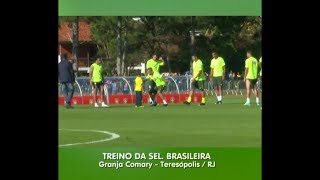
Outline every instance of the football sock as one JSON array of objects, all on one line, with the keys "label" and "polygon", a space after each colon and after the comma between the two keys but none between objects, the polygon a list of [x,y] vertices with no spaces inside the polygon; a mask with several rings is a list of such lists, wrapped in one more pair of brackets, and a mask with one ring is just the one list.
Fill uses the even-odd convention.
[{"label": "football sock", "polygon": [[187,102],[189,102],[190,104],[191,100],[191,96],[189,96],[187,100]]},{"label": "football sock", "polygon": [[163,100],[163,104],[167,104],[166,100]]},{"label": "football sock", "polygon": [[247,98],[247,103],[250,103],[250,98]]},{"label": "football sock", "polygon": [[256,97],[256,103],[259,104],[259,97]]}]

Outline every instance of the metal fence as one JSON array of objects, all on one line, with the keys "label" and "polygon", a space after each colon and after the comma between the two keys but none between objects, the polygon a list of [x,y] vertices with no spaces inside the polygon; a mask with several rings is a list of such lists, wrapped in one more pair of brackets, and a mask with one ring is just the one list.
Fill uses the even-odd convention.
[{"label": "metal fence", "polygon": [[[134,81],[136,77],[132,76],[127,77],[106,77],[104,83],[105,81],[104,87],[107,95],[118,95],[127,94],[134,95]],[[190,82],[191,76],[165,76],[166,86],[164,93],[167,94],[176,93],[180,94],[183,93],[187,93],[190,88]],[[245,94],[245,84],[243,80],[224,80],[222,88],[223,88],[224,94],[241,95]],[[90,86],[89,77],[76,77],[76,82],[74,96],[85,96],[92,95],[92,87]],[[211,95],[215,96],[214,88],[212,82],[206,79],[205,86],[205,91],[207,95]],[[261,80],[258,80],[257,84],[259,92],[262,92],[262,84]],[[144,92],[142,93],[147,93],[148,88],[148,84],[144,82]],[[59,96],[63,96],[62,95],[61,87],[59,83],[58,89],[59,87]],[[142,77],[143,79],[146,77]]]}]

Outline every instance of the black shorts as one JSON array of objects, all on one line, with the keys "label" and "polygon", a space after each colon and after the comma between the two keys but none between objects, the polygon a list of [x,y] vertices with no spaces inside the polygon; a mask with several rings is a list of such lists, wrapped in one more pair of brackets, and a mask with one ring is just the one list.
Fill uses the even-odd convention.
[{"label": "black shorts", "polygon": [[156,86],[155,82],[153,80],[149,80],[148,85],[148,92],[151,93],[157,93]]},{"label": "black shorts", "polygon": [[253,86],[257,84],[257,79],[247,79],[250,83],[251,86]]},{"label": "black shorts", "polygon": [[220,77],[213,77],[213,83],[214,87],[221,86],[223,85],[222,76],[218,76]]},{"label": "black shorts", "polygon": [[198,89],[202,91],[203,89],[204,91],[204,80],[200,81],[193,81],[191,85],[192,85],[192,89]]},{"label": "black shorts", "polygon": [[93,88],[96,89],[97,87],[99,90],[102,85],[103,87],[103,82],[102,81],[100,82],[92,82]]},{"label": "black shorts", "polygon": [[155,89],[156,91],[162,93],[166,86],[164,85],[162,86],[156,86]]}]

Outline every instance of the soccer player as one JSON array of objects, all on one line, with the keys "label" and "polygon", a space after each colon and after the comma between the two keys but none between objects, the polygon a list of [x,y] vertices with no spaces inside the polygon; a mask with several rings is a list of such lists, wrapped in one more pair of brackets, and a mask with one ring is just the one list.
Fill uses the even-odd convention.
[{"label": "soccer player", "polygon": [[[152,56],[152,58],[147,61],[146,68],[152,68],[152,71],[156,73],[156,72],[160,74],[160,66],[163,66],[164,64],[164,60],[160,57],[158,61],[158,56],[155,52]],[[156,96],[157,90],[155,90],[156,85],[152,78],[148,77],[146,78],[149,79],[148,85],[149,85],[148,95],[149,93],[150,104],[154,104],[156,100],[151,98]]]},{"label": "soccer player", "polygon": [[64,97],[65,101],[65,108],[70,109],[68,108],[73,108],[73,106],[71,106],[71,100],[73,96],[74,92],[74,86],[75,78],[73,69],[72,64],[71,62],[67,60],[67,54],[63,54],[60,62],[59,63],[58,68],[59,80],[61,84]]},{"label": "soccer player", "polygon": [[[163,102],[163,106],[168,106],[168,105],[162,94],[162,93],[166,86],[165,80],[164,80],[162,75],[159,74],[159,72],[154,72],[152,68],[148,68],[147,71],[149,77],[155,82],[156,86],[154,89],[156,90]],[[157,102],[155,101],[154,101],[156,94],[152,95],[153,102],[151,106],[157,106]]]},{"label": "soccer player", "polygon": [[183,102],[185,103],[183,104],[190,105],[194,92],[195,89],[199,89],[201,91],[202,95],[202,99],[200,105],[205,105],[205,96],[204,85],[205,77],[202,60],[198,59],[197,55],[193,55],[192,57],[193,63],[193,76],[191,79],[191,87],[187,101]]},{"label": "soccer player", "polygon": [[[261,56],[259,60],[260,74],[260,78],[262,84],[262,57]],[[262,109],[262,102],[261,104],[261,111]]]},{"label": "soccer player", "polygon": [[103,69],[102,62],[101,58],[97,58],[96,62],[91,65],[90,67],[89,76],[90,80],[90,84],[93,88],[94,100],[94,107],[99,107],[98,103],[97,102],[97,93],[98,89],[100,91],[101,99],[102,103],[101,104],[102,107],[109,107],[104,101],[104,82]]},{"label": "soccer player", "polygon": [[141,77],[141,72],[139,72],[138,71],[137,76],[135,80],[135,84],[136,100],[136,106],[134,107],[138,107],[142,108],[145,106],[142,106],[142,101],[143,81]]},{"label": "soccer player", "polygon": [[214,104],[222,104],[222,87],[223,81],[225,77],[225,64],[224,59],[217,54],[217,52],[213,51],[212,54],[213,58],[211,61],[210,69],[211,67],[210,76],[210,80],[213,80],[213,84],[215,89],[217,98],[217,102]]},{"label": "soccer player", "polygon": [[252,56],[252,52],[253,51],[249,50],[247,52],[247,58],[245,62],[245,69],[244,80],[246,84],[246,95],[247,99],[245,104],[243,105],[248,106],[250,106],[250,90],[252,86],[253,88],[253,90],[256,97],[256,103],[259,107],[259,100],[258,93],[256,85],[258,77],[258,63],[257,59]]}]

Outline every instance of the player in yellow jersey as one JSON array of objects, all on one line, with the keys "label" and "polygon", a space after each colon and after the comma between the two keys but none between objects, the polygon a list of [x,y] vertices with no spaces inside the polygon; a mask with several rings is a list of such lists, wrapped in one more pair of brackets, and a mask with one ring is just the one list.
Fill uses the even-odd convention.
[{"label": "player in yellow jersey", "polygon": [[136,101],[136,106],[134,107],[138,107],[143,108],[144,106],[142,104],[142,99],[143,93],[142,95],[143,89],[143,81],[141,77],[141,72],[139,72],[138,71],[137,76],[134,82],[136,83],[134,83],[135,85]]},{"label": "player in yellow jersey", "polygon": [[98,89],[100,91],[101,99],[102,103],[101,104],[102,107],[109,107],[104,101],[104,82],[103,69],[102,62],[101,58],[97,58],[96,62],[91,65],[90,67],[89,76],[90,80],[90,84],[93,88],[94,104],[95,107],[99,107],[98,103],[97,102],[97,93]]},{"label": "player in yellow jersey", "polygon": [[202,99],[200,105],[205,105],[205,98],[204,85],[205,77],[203,65],[202,61],[199,59],[198,59],[197,55],[193,55],[192,57],[193,61],[193,76],[191,79],[191,88],[189,92],[189,96],[187,100],[183,104],[190,105],[194,92],[195,89],[199,89],[200,90],[202,95]]},{"label": "player in yellow jersey", "polygon": [[217,98],[217,102],[214,104],[222,104],[222,89],[223,81],[225,77],[225,62],[223,58],[219,56],[218,55],[216,51],[212,52],[213,59],[211,60],[210,69],[211,67],[210,76],[210,80],[213,80],[213,84],[215,88]]},{"label": "player in yellow jersey", "polygon": [[[259,61],[260,75],[259,73],[260,76],[260,80],[262,85],[262,56],[259,60]],[[261,103],[261,111],[262,109],[262,102]],[[261,95],[261,99],[262,101],[262,96]]]},{"label": "player in yellow jersey", "polygon": [[255,96],[256,96],[256,103],[259,107],[259,98],[256,83],[257,83],[259,66],[257,59],[252,56],[252,54],[251,50],[248,50],[247,53],[247,58],[245,62],[245,69],[244,80],[246,84],[246,95],[247,99],[245,104],[243,105],[248,106],[250,106],[250,93],[251,88],[253,88]]},{"label": "player in yellow jersey", "polygon": [[[151,68],[153,72],[161,74],[160,73],[160,66],[164,66],[164,60],[160,57],[158,60],[158,56],[155,52],[152,56],[152,58],[147,61],[146,65],[146,69]],[[151,98],[155,96],[157,94],[157,90],[154,88],[156,88],[156,84],[149,75],[146,78],[149,80],[148,83],[149,90],[148,91],[150,104],[152,104],[157,103],[154,101],[156,100]]]},{"label": "player in yellow jersey", "polygon": [[[153,72],[152,68],[148,68],[147,71],[149,77],[154,81],[156,85],[155,89],[157,93],[152,96],[152,99],[155,99],[156,94],[158,94],[160,98],[161,98],[163,102],[163,106],[168,106],[168,104],[164,98],[164,97],[162,93],[166,87],[166,85],[163,75],[162,75],[157,72]],[[157,106],[158,103],[154,101],[151,105],[152,106]]]}]

